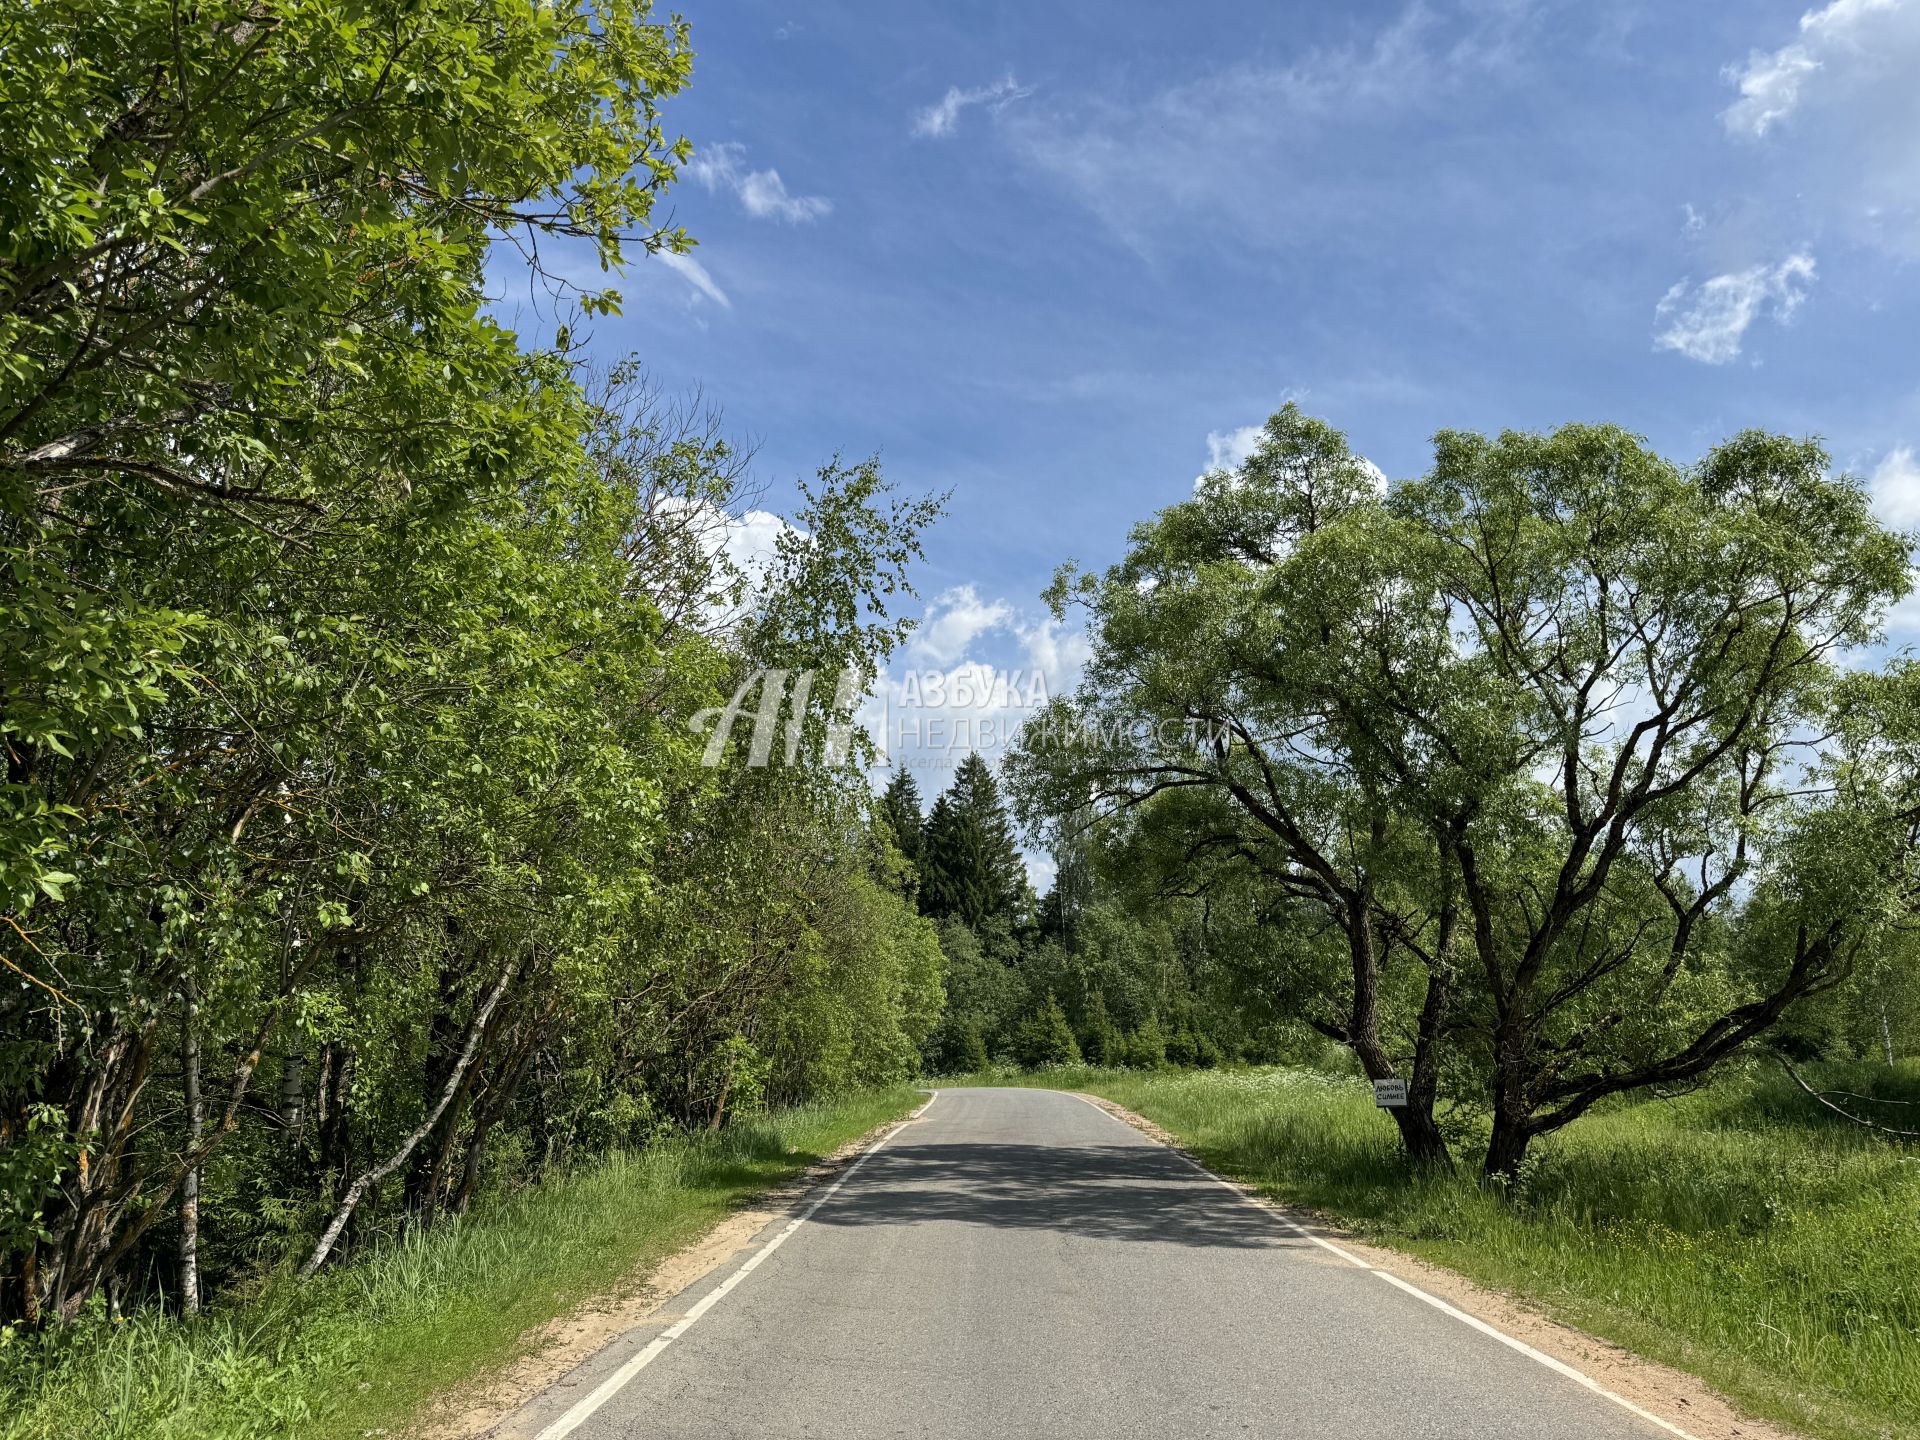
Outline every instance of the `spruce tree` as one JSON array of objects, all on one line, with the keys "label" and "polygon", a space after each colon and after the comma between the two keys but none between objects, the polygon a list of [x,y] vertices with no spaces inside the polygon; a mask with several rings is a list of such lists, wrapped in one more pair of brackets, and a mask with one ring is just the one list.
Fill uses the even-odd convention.
[{"label": "spruce tree", "polygon": [[989,1056],[980,1030],[977,1024],[969,1020],[960,1029],[957,1039],[955,1070],[962,1073],[983,1073],[989,1066]]},{"label": "spruce tree", "polygon": [[1014,841],[1012,827],[990,766],[976,752],[960,763],[953,784],[938,798],[925,826],[922,908],[932,916],[955,916],[974,927],[990,917],[1016,918],[1026,889],[1024,864]]},{"label": "spruce tree", "polygon": [[1087,1002],[1086,1009],[1085,1038],[1081,1045],[1082,1056],[1087,1063],[1098,1066],[1111,1066],[1121,1063],[1124,1055],[1124,1040],[1112,1021],[1101,990],[1093,990]]},{"label": "spruce tree", "polygon": [[1014,1046],[1015,1056],[1025,1068],[1044,1068],[1079,1064],[1082,1056],[1066,1016],[1054,995],[1048,994],[1041,1006],[1022,1021],[1016,1032]]},{"label": "spruce tree", "polygon": [[1149,1069],[1158,1068],[1166,1063],[1166,1033],[1156,1015],[1149,1014],[1137,1029],[1128,1036],[1125,1043],[1126,1063],[1130,1068]]},{"label": "spruce tree", "polygon": [[920,904],[924,913],[940,919],[956,918],[964,923],[977,923],[979,917],[967,884],[968,876],[964,858],[968,848],[962,841],[961,831],[963,824],[949,792],[937,797],[925,823],[922,855]]},{"label": "spruce tree", "polygon": [[894,841],[901,854],[918,867],[924,854],[924,825],[920,792],[912,774],[903,762],[894,774],[882,795],[878,810],[893,832]]}]

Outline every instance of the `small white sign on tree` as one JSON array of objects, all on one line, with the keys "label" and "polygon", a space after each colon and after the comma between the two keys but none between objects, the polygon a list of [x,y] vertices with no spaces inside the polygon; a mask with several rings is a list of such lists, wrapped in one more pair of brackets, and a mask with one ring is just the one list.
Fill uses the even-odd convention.
[{"label": "small white sign on tree", "polygon": [[1407,1103],[1407,1091],[1405,1079],[1396,1079],[1373,1080],[1375,1103],[1378,1108],[1406,1107]]}]

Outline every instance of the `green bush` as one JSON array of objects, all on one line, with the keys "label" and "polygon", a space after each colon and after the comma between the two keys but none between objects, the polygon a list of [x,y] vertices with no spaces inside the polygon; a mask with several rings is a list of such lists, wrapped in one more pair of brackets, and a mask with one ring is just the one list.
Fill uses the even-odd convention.
[{"label": "green bush", "polygon": [[988,1052],[978,1024],[969,1021],[961,1028],[960,1043],[960,1054],[961,1068],[969,1073],[986,1069],[989,1063]]},{"label": "green bush", "polygon": [[1157,1069],[1167,1063],[1167,1045],[1165,1033],[1157,1017],[1150,1014],[1142,1024],[1127,1036],[1124,1047],[1124,1065],[1133,1069]]},{"label": "green bush", "polygon": [[1193,1068],[1195,1063],[1194,1037],[1190,1028],[1180,1027],[1175,1029],[1167,1036],[1164,1048],[1165,1059],[1168,1064],[1180,1068]]},{"label": "green bush", "polygon": [[990,1059],[980,1027],[976,1021],[950,1015],[944,1018],[935,1033],[929,1048],[930,1069],[939,1074],[978,1074],[989,1069]]},{"label": "green bush", "polygon": [[1066,1016],[1055,998],[1049,994],[1043,1004],[1020,1022],[1014,1037],[1013,1054],[1020,1064],[1030,1069],[1080,1064],[1080,1051]]},{"label": "green bush", "polygon": [[1090,1029],[1081,1043],[1081,1054],[1084,1061],[1091,1065],[1103,1067],[1122,1064],[1124,1055],[1124,1040],[1111,1022]]},{"label": "green bush", "polygon": [[1094,990],[1087,1003],[1085,1025],[1080,1042],[1080,1052],[1084,1062],[1097,1066],[1108,1066],[1122,1063],[1124,1046],[1120,1033],[1111,1020],[1104,996],[1100,991]]}]

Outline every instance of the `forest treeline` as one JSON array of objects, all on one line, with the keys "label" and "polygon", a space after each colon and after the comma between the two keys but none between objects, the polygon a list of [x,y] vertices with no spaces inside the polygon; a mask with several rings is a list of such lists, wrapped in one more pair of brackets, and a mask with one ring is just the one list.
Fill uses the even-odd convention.
[{"label": "forest treeline", "polygon": [[1097,872],[1088,844],[1062,844],[1046,895],[1036,898],[1000,786],[990,765],[976,752],[959,761],[951,786],[926,808],[913,770],[896,769],[877,806],[892,846],[905,859],[919,910],[937,925],[944,958],[944,1006],[924,1048],[927,1067],[934,1074],[975,1072],[997,1063],[1033,1068],[1074,1063],[1145,1068],[1322,1059],[1327,1046],[1290,1015],[1266,1007],[1229,958],[1214,951],[1223,934],[1202,906],[1135,889],[1123,875]]}]

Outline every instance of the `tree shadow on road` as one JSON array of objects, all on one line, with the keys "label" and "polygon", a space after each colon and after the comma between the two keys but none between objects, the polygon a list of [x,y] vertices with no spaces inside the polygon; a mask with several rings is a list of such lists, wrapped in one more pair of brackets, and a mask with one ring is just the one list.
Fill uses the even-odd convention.
[{"label": "tree shadow on road", "polygon": [[1015,1143],[897,1144],[873,1155],[851,1182],[811,1217],[814,1223],[843,1226],[890,1225],[943,1221],[1019,1230],[1051,1230],[1084,1237],[1205,1247],[1270,1250],[1309,1243],[1165,1150],[1143,1145],[1038,1145]]}]

